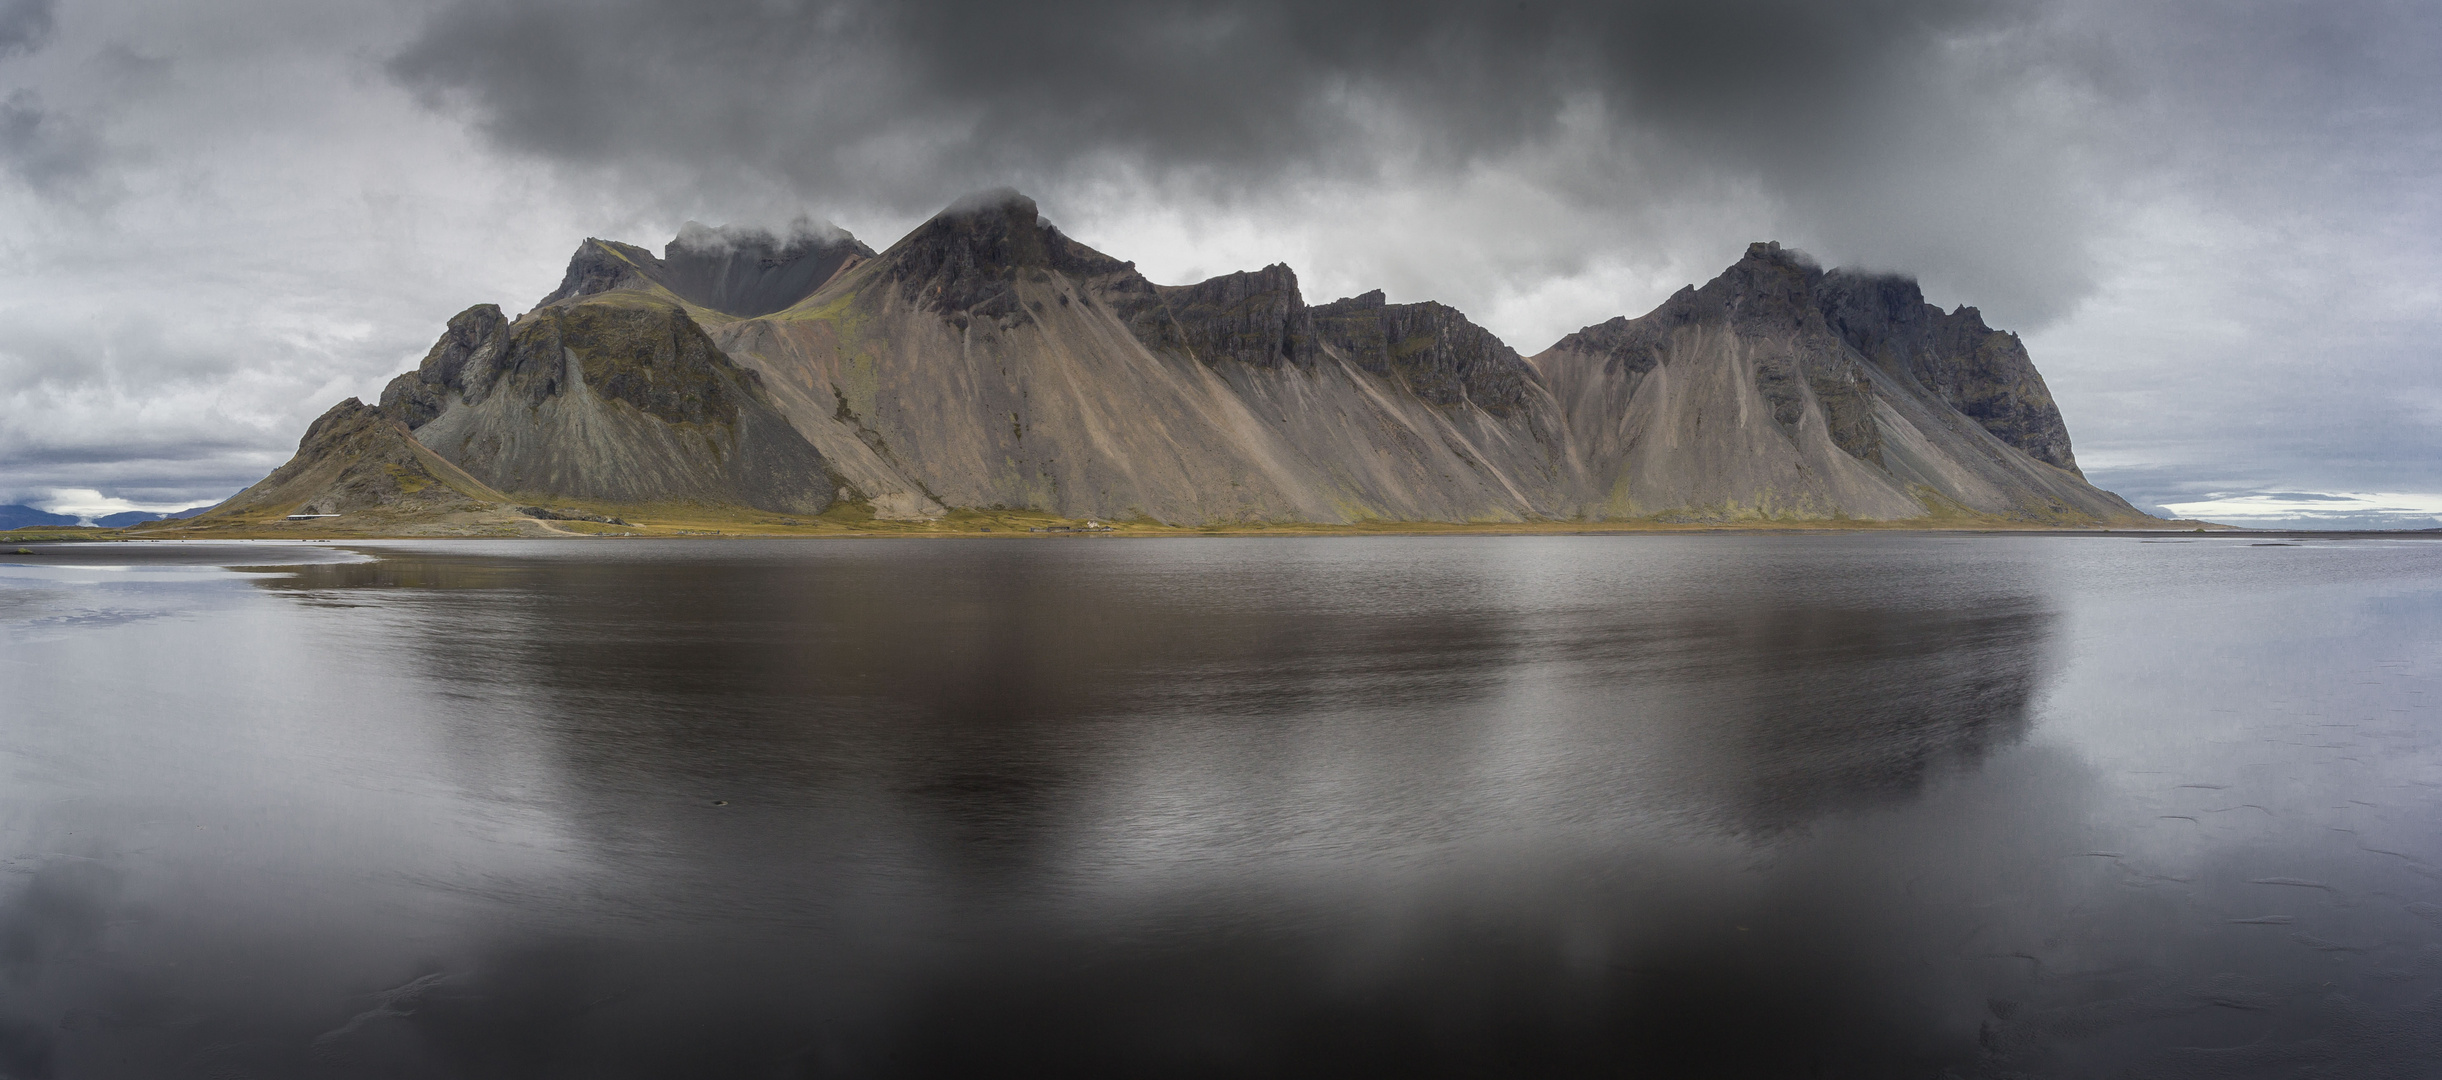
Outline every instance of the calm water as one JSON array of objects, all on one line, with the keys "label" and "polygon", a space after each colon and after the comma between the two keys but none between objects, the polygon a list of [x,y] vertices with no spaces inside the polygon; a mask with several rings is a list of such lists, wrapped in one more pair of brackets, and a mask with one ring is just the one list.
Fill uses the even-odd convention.
[{"label": "calm water", "polygon": [[626,541],[75,547],[0,562],[0,1077],[737,1077],[987,1075],[1049,1065],[1074,1075],[2442,1077],[2442,544],[2358,539],[2269,548],[2243,539],[1729,535],[1560,538],[751,542]]}]

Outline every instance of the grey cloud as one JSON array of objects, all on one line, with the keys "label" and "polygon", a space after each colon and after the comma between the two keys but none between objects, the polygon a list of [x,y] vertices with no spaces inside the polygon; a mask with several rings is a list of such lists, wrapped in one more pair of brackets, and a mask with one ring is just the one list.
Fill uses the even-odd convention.
[{"label": "grey cloud", "polygon": [[404,82],[428,92],[462,94],[503,142],[535,152],[612,163],[640,154],[741,160],[807,181],[876,184],[847,151],[863,136],[930,128],[957,138],[908,150],[969,173],[943,182],[962,191],[977,171],[1052,169],[1082,154],[1115,151],[1252,178],[1287,168],[1367,166],[1334,157],[1378,150],[1366,131],[1380,107],[1427,122],[1423,149],[1459,162],[1548,134],[1570,96],[1594,90],[1634,117],[1729,158],[1823,160],[1846,153],[1874,100],[1939,40],[2012,22],[2011,4],[1965,0],[1891,0],[1853,5],[1767,0],[1701,6],[1659,2],[1393,3],[1365,0],[1317,3],[1155,4],[1094,0],[1034,6],[960,1],[694,4],[667,0],[578,5],[558,0],[462,0],[436,17],[390,67]]},{"label": "grey cloud", "polygon": [[37,91],[17,90],[0,99],[0,169],[41,196],[72,201],[106,201],[114,190],[103,168],[107,158],[107,149],[94,132],[46,106]]},{"label": "grey cloud", "polygon": [[[1636,205],[1752,183],[1811,225],[1806,240],[1835,257],[1956,275],[1997,311],[2049,319],[2089,288],[2085,248],[2095,224],[2070,184],[2047,88],[2065,78],[2106,94],[2081,68],[1993,58],[2053,55],[2046,0],[1755,0],[1699,5],[1660,0],[1532,0],[1510,3],[1348,1],[1148,4],[1107,0],[1031,5],[944,0],[702,4],[677,0],[455,0],[389,62],[392,75],[437,106],[463,110],[508,150],[696,192],[758,183],[823,205],[876,205],[917,214],[973,188],[1015,181],[1058,205],[1064,191],[1135,178],[1229,205],[1321,180],[1416,182],[1488,165],[1517,167],[1521,155],[1562,140],[1599,144],[1533,181],[1592,217],[1632,217]],[[1559,250],[1536,262],[1564,265],[1589,253]]]},{"label": "grey cloud", "polygon": [[56,0],[0,0],[0,58],[28,54],[38,51],[48,44],[54,34]]},{"label": "grey cloud", "polygon": [[88,454],[54,453],[37,458],[0,454],[0,505],[43,501],[52,491],[63,489],[94,489],[107,496],[153,505],[198,505],[217,502],[261,479],[288,458],[289,450],[219,449],[203,445],[174,445],[162,447],[138,446]]},{"label": "grey cloud", "polygon": [[812,242],[825,242],[843,238],[848,234],[834,224],[800,215],[779,230],[772,230],[749,226],[709,226],[693,221],[683,223],[672,243],[676,247],[704,253],[725,253],[741,245],[786,247]]}]

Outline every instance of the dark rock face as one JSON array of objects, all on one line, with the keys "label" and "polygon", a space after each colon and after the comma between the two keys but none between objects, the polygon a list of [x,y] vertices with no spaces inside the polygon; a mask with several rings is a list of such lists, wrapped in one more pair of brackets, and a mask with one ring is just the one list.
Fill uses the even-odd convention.
[{"label": "dark rock face", "polygon": [[870,248],[842,231],[801,226],[786,238],[759,230],[711,229],[690,223],[664,250],[663,258],[646,273],[690,303],[740,317],[752,317],[784,310],[810,295],[842,270],[874,255]]},{"label": "dark rock face", "polygon": [[1589,352],[1628,372],[1650,371],[1677,329],[1712,324],[1763,346],[1753,351],[1757,389],[1773,407],[1774,419],[1787,429],[1803,414],[1807,393],[1822,405],[1834,442],[1855,457],[1881,464],[1880,437],[1873,420],[1874,389],[1860,365],[1865,361],[1934,396],[2038,460],[2074,471],[2065,426],[2016,336],[1988,330],[1971,308],[1947,316],[1923,301],[1917,284],[1904,278],[1837,270],[1826,273],[1802,253],[1759,242],[1735,265],[1701,289],[1687,287],[1641,319],[1616,318],[1570,335],[1558,346]]},{"label": "dark rock face", "polygon": [[480,401],[482,391],[471,390],[466,375],[471,364],[481,378],[483,390],[487,390],[507,342],[509,322],[498,306],[482,303],[453,316],[443,334],[416,370],[396,376],[385,388],[380,398],[380,411],[414,429],[433,419],[445,408],[452,392]]},{"label": "dark rock face", "polygon": [[1122,290],[1113,302],[1141,342],[1157,352],[1183,352],[1209,364],[1235,362],[1263,368],[1310,367],[1331,350],[1369,372],[1402,383],[1421,400],[1444,409],[1470,402],[1498,416],[1508,416],[1525,403],[1533,376],[1523,358],[1496,337],[1447,306],[1433,302],[1391,305],[1379,290],[1312,308],[1304,304],[1292,269],[1276,263],[1259,271],[1232,273],[1187,286],[1151,286],[1142,294]]},{"label": "dark rock face", "polygon": [[565,349],[579,360],[586,384],[601,397],[626,403],[667,423],[735,424],[739,413],[738,388],[753,381],[752,374],[736,367],[683,311],[655,306],[585,305],[541,312],[519,325],[511,340],[511,368],[540,373]]},{"label": "dark rock face", "polygon": [[690,221],[658,258],[645,248],[589,237],[573,256],[561,286],[539,303],[539,308],[605,292],[644,289],[656,284],[691,304],[739,317],[753,317],[784,310],[807,297],[842,271],[873,255],[872,250],[843,231],[802,221],[785,237],[763,230],[726,227],[712,229]]},{"label": "dark rock face", "polygon": [[399,375],[384,389],[380,410],[411,428],[421,428],[455,399],[478,405],[497,392],[510,392],[531,407],[563,392],[566,374],[563,354],[575,356],[586,384],[601,397],[624,402],[668,423],[735,423],[739,409],[735,385],[755,382],[755,375],[735,366],[682,310],[662,304],[589,304],[541,308],[512,326],[495,305],[480,305],[457,316],[416,371]]},{"label": "dark rock face", "polygon": [[1638,373],[1654,366],[1673,331],[1683,326],[1712,322],[1751,340],[1780,343],[1755,353],[1757,386],[1785,428],[1803,413],[1802,383],[1823,406],[1835,442],[1854,456],[1880,464],[1879,437],[1872,419],[1873,391],[1858,364],[1866,361],[1964,414],[1998,438],[2039,460],[2075,473],[2067,432],[2052,398],[2016,335],[1990,330],[1972,307],[1947,314],[1924,302],[1918,284],[1906,278],[1841,270],[1824,272],[1802,253],[1759,242],[1735,265],[1701,289],[1685,288],[1643,319],[1617,318],[1571,335],[1559,345],[1603,356],[1607,363]]},{"label": "dark rock face", "polygon": [[1378,290],[1311,309],[1314,326],[1325,342],[1365,370],[1403,382],[1420,400],[1446,409],[1469,401],[1497,416],[1507,416],[1526,403],[1532,372],[1517,352],[1452,308],[1432,301],[1395,305],[1386,303],[1384,294]]},{"label": "dark rock face", "polygon": [[643,268],[655,261],[648,250],[630,245],[588,237],[574,253],[560,286],[537,304],[538,308],[584,296],[626,289],[646,288],[652,281]]},{"label": "dark rock face", "polygon": [[1989,329],[1975,308],[1962,307],[1947,314],[1923,300],[1918,284],[1904,277],[1833,270],[1817,285],[1818,303],[1830,327],[1853,349],[1883,370],[1916,385],[1971,418],[2001,440],[2046,463],[2078,473],[2062,416],[2017,335]]},{"label": "dark rock face", "polygon": [[924,224],[881,256],[891,278],[919,308],[940,313],[963,327],[958,316],[1008,323],[1024,318],[1015,284],[1022,272],[1047,281],[1049,270],[1078,279],[1132,271],[1132,265],[1109,257],[1071,239],[1041,219],[1035,202],[1013,191],[1001,190],[970,196]]},{"label": "dark rock face", "polygon": [[1771,405],[1775,422],[1793,432],[1805,408],[1804,386],[1821,405],[1834,443],[1853,457],[1882,465],[1880,432],[1873,420],[1873,392],[1854,355],[1831,333],[1818,307],[1815,293],[1824,273],[1809,257],[1774,243],[1751,244],[1741,261],[1691,297],[1697,319],[1716,311],[1740,336],[1770,344],[1754,352],[1757,388]]},{"label": "dark rock face", "polygon": [[779,414],[756,373],[740,367],[718,348],[682,307],[654,295],[614,290],[541,307],[511,324],[489,304],[460,313],[418,369],[396,378],[384,392],[380,412],[411,429],[435,451],[486,484],[505,491],[622,502],[693,502],[819,513],[838,486],[826,459]]},{"label": "dark rock face", "polygon": [[1299,292],[1295,274],[1284,264],[1275,264],[1259,271],[1232,273],[1189,286],[1155,287],[1161,302],[1177,325],[1180,348],[1208,364],[1231,361],[1267,368],[1288,365],[1310,366],[1320,356],[1313,322]]},{"label": "dark rock face", "polygon": [[1552,348],[1598,357],[1607,370],[1636,375],[1649,371],[1659,363],[1660,347],[1671,328],[1691,324],[1695,319],[1695,286],[1684,287],[1647,316],[1634,319],[1622,316],[1584,328],[1561,339]]}]

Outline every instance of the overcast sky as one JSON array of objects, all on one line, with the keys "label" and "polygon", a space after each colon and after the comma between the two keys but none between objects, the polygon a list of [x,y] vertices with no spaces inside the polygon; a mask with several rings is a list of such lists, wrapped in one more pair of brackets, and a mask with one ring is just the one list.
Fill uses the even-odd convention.
[{"label": "overcast sky", "polygon": [[2091,478],[2141,503],[2234,522],[2442,523],[2442,5],[2407,1],[1924,0],[1522,3],[821,0],[221,0],[215,3],[0,0],[0,498],[75,512],[184,506],[221,499],[285,460],[312,416],[414,364],[454,312],[483,301],[522,311],[555,286],[571,250],[588,234],[660,247],[684,221],[778,225],[805,213],[838,223],[879,249],[960,193],[1013,184],[1071,234],[1170,283],[1286,260],[1314,302],[1383,287],[1394,301],[1445,300],[1530,354],[1577,327],[1649,308],[1734,261],[1749,240],[1779,239],[1835,264],[1910,272],[1938,304],[1968,303],[2027,338]]}]

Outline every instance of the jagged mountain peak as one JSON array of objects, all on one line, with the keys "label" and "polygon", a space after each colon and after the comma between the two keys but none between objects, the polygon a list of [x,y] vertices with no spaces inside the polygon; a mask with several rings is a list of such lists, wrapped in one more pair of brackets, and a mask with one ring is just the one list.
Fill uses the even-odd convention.
[{"label": "jagged mountain peak", "polygon": [[[1919,283],[1904,275],[1846,269],[1825,270],[1806,253],[1771,242],[1750,243],[1740,260],[1700,287],[1683,288],[1641,319],[1621,317],[1580,329],[1552,347],[1550,355],[1596,357],[1607,369],[1631,374],[1650,370],[1660,362],[1681,328],[1699,325],[1723,326],[1755,341],[1782,342],[1758,361],[1759,383],[1781,419],[1795,415],[1797,368],[1813,373],[1817,396],[1831,402],[1849,396],[1846,387],[1857,384],[1845,367],[1860,359],[1962,413],[1997,438],[2047,465],[2078,472],[2057,407],[2016,335],[1987,328],[1977,310],[1963,306],[1947,314],[1924,300]],[[1846,416],[1833,419],[1844,448],[1871,461],[1878,453],[1862,419]],[[1785,351],[1788,364],[1773,358]]]},{"label": "jagged mountain peak", "polygon": [[537,305],[538,309],[603,292],[660,288],[693,306],[737,317],[756,317],[792,307],[845,271],[874,255],[871,249],[835,225],[802,216],[780,231],[748,226],[708,226],[689,220],[658,257],[638,246],[590,237],[574,253],[561,286]]},{"label": "jagged mountain peak", "polygon": [[[377,410],[418,443],[496,492],[620,503],[699,502],[795,513],[862,496],[880,514],[907,516],[989,505],[1168,520],[1514,520],[1537,517],[1915,517],[1958,510],[2035,520],[2110,520],[2134,511],[2079,481],[2058,413],[2015,336],[1987,329],[1974,309],[1936,310],[1907,277],[1823,267],[1801,250],[1759,241],[1708,282],[1681,289],[1650,313],[1589,326],[1529,361],[1448,304],[1391,302],[1382,289],[1311,305],[1285,263],[1166,286],[1061,233],[1024,194],[1003,188],[959,199],[879,254],[811,221],[781,231],[688,223],[660,254],[609,240],[587,240],[551,302],[514,321],[487,305],[460,314],[419,369],[395,382]],[[738,290],[831,261],[827,285],[807,275],[752,303]]]},{"label": "jagged mountain peak", "polygon": [[2017,334],[1989,328],[1976,308],[1960,304],[1948,313],[1925,301],[1917,281],[1903,275],[1835,269],[1816,286],[1816,302],[1829,329],[1865,359],[1965,414],[1998,438],[2042,462],[2073,473],[2079,472],[2059,410]]},{"label": "jagged mountain peak", "polygon": [[1526,403],[1532,372],[1516,351],[1456,309],[1432,300],[1392,305],[1379,289],[1310,309],[1317,335],[1342,357],[1375,374],[1395,379],[1425,403],[1446,409],[1468,402],[1496,416],[1508,416]]},{"label": "jagged mountain peak", "polygon": [[574,251],[559,286],[534,305],[538,309],[584,296],[612,291],[650,289],[655,282],[642,269],[657,262],[649,251],[635,246],[588,236]]},{"label": "jagged mountain peak", "polygon": [[392,381],[379,410],[447,460],[500,491],[630,503],[686,501],[786,512],[820,512],[835,489],[826,460],[780,415],[759,375],[726,356],[682,305],[654,292],[620,291],[578,297],[537,309],[511,323],[489,304],[458,315],[420,367]]},{"label": "jagged mountain peak", "polygon": [[1741,259],[1741,263],[1758,263],[1794,269],[1801,271],[1822,271],[1821,265],[1811,254],[1799,249],[1785,246],[1777,241],[1755,241],[1748,245]]},{"label": "jagged mountain peak", "polygon": [[977,217],[994,216],[1003,217],[1024,225],[1034,225],[1042,222],[1039,208],[1032,198],[1013,188],[999,187],[970,193],[953,201],[937,217]]},{"label": "jagged mountain peak", "polygon": [[1825,273],[1818,262],[1804,252],[1772,242],[1750,243],[1741,259],[1698,290],[1694,298],[1701,306],[1716,308],[1741,321],[1788,319],[1796,329],[1816,320],[1814,294]]},{"label": "jagged mountain peak", "polygon": [[997,317],[1015,309],[1014,285],[1021,271],[1040,275],[1057,272],[1075,279],[1117,274],[1135,277],[1132,263],[1115,259],[1070,238],[1042,217],[1032,198],[1003,187],[960,198],[877,257],[889,281],[897,283],[921,307],[947,316],[963,312]]},{"label": "jagged mountain peak", "polygon": [[1165,331],[1175,325],[1177,340],[1170,340],[1168,334],[1149,335],[1140,327],[1139,336],[1149,347],[1180,346],[1207,364],[1230,360],[1266,367],[1313,364],[1320,356],[1315,331],[1293,270],[1284,263],[1275,263],[1258,270],[1225,274],[1190,285],[1157,287],[1158,298],[1175,322],[1159,326]]}]

